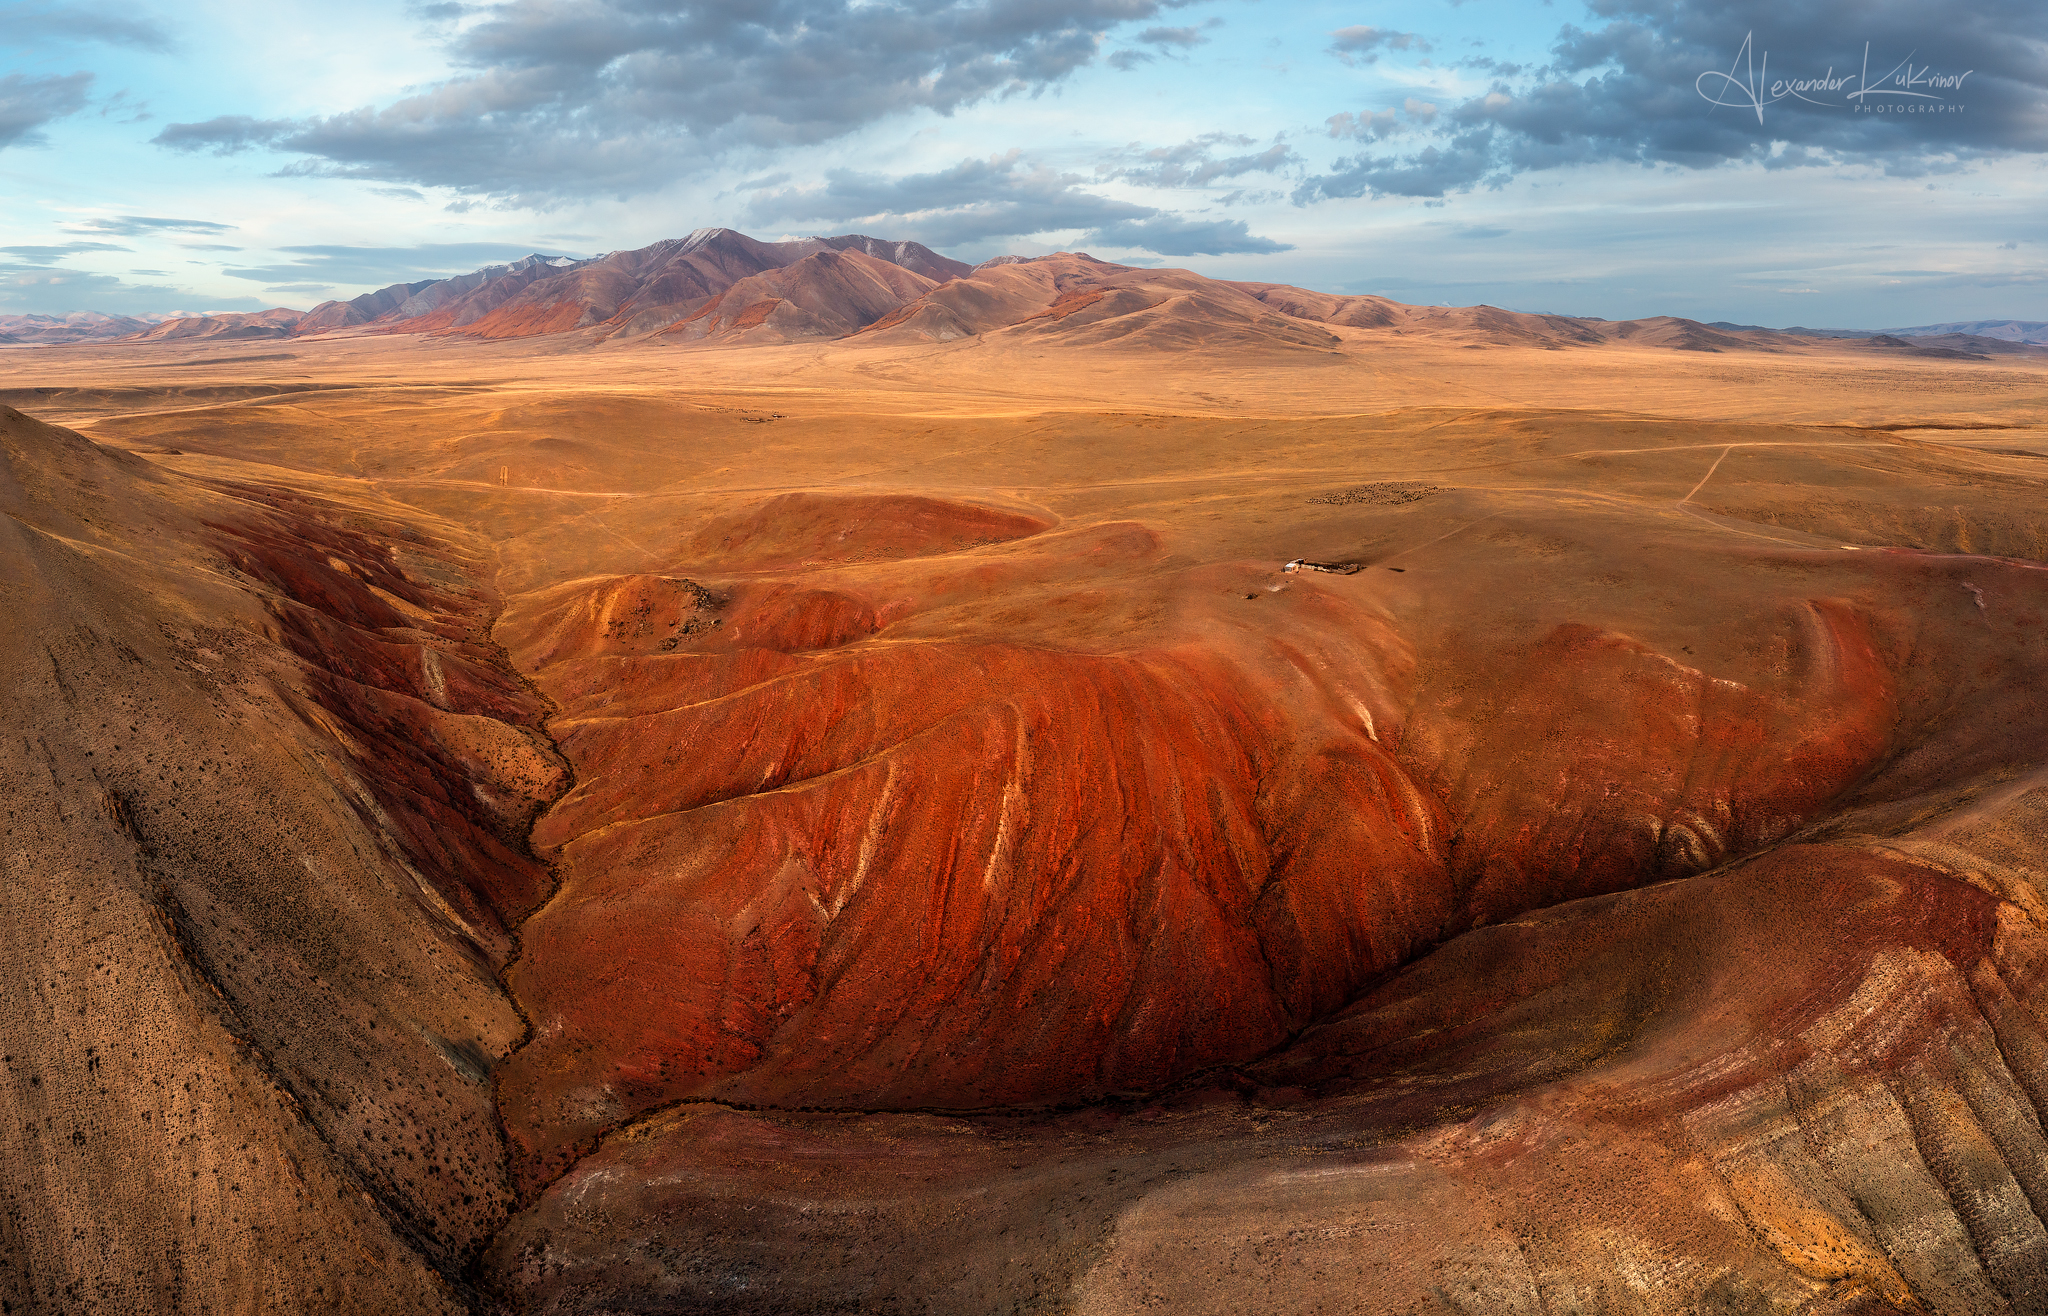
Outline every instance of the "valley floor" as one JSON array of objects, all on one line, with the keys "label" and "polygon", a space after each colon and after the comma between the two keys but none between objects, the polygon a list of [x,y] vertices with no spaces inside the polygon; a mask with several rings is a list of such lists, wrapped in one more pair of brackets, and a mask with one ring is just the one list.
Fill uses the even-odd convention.
[{"label": "valley floor", "polygon": [[372,336],[0,350],[0,579],[7,812],[0,955],[14,976],[0,1074],[0,1294],[16,1311],[2028,1312],[2048,1295],[2048,362],[1598,346],[1548,350],[1332,327],[1338,348],[1263,352],[829,344],[733,349]]}]

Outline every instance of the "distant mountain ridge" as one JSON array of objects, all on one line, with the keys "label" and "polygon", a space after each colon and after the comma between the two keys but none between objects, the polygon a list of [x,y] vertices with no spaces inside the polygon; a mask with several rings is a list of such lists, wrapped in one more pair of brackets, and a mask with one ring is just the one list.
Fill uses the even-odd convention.
[{"label": "distant mountain ridge", "polygon": [[141,333],[162,322],[191,314],[184,312],[131,316],[118,316],[92,311],[79,311],[60,315],[0,315],[0,342],[55,343],[102,340]]},{"label": "distant mountain ridge", "polygon": [[2048,346],[2048,321],[1979,320],[1974,321],[1891,329],[1881,332],[1898,337],[1933,337],[1957,334]]},{"label": "distant mountain ridge", "polygon": [[1742,325],[1725,322],[1711,322],[1711,328],[1773,332],[1804,337],[1873,339],[1878,337],[1921,338],[1971,337],[2030,345],[2048,345],[2048,321],[2007,320],[1985,320],[1868,330],[1795,326],[1774,330],[1752,325]]},{"label": "distant mountain ridge", "polygon": [[1787,329],[1662,317],[1617,321],[1471,307],[1417,307],[1377,296],[1325,294],[1287,285],[1212,279],[1189,271],[1120,265],[1077,253],[997,258],[972,267],[916,243],[855,234],[765,243],[729,228],[703,228],[683,237],[585,259],[536,253],[457,276],[403,283],[301,312],[280,308],[251,313],[124,317],[84,311],[66,316],[0,316],[0,343],[54,345],[84,342],[286,339],[322,334],[419,334],[486,339],[515,339],[576,333],[587,347],[622,338],[681,345],[766,345],[865,336],[869,342],[936,342],[995,333],[1076,343],[1329,350],[1341,340],[1338,329],[1367,329],[1444,338],[1469,346],[1525,345],[1559,349],[1607,344],[1695,351],[1780,350],[1822,339],[1855,339],[1874,353],[1976,359],[2033,351],[2048,343],[2048,322],[1986,320],[1878,331]]},{"label": "distant mountain ridge", "polygon": [[1329,352],[1345,341],[1338,329],[1380,330],[1469,347],[1530,346],[1559,350],[1612,344],[1694,351],[1773,350],[1798,344],[1778,334],[1718,332],[1692,321],[1665,317],[1619,322],[1509,311],[1485,305],[1459,308],[1415,306],[1376,296],[1326,294],[1281,284],[1216,280],[1184,270],[1123,266],[1075,252],[1030,258],[1005,257],[983,263],[965,277],[945,283],[861,330],[859,335],[877,343],[943,342],[981,336],[1078,346],[1118,345],[1166,350]]}]

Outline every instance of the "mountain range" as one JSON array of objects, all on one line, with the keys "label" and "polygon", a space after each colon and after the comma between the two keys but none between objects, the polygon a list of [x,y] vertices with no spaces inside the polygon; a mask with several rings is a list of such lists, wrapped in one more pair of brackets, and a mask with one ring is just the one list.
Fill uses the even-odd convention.
[{"label": "mountain range", "polygon": [[192,313],[178,312],[156,315],[121,316],[91,311],[80,311],[59,315],[0,315],[0,343],[57,344],[80,341],[101,341],[135,336],[164,321],[187,317]]},{"label": "mountain range", "polygon": [[417,334],[497,340],[573,334],[582,346],[629,338],[678,345],[768,345],[860,337],[879,343],[943,342],[997,332],[1085,344],[1119,341],[1134,346],[1327,350],[1339,341],[1332,328],[1371,329],[1444,338],[1470,345],[1592,346],[1612,343],[1700,351],[1779,348],[1820,339],[1860,338],[1872,351],[1965,356],[2026,352],[2048,341],[2048,322],[1976,321],[1883,331],[1786,329],[1662,317],[1617,321],[1471,307],[1414,306],[1377,296],[1324,294],[1286,285],[1212,279],[1192,272],[1114,264],[1079,253],[999,258],[971,267],[914,242],[849,235],[765,243],[728,228],[709,228],[637,249],[581,259],[539,253],[460,276],[403,283],[301,312],[280,308],[251,313],[134,317],[98,314],[0,317],[0,344],[282,339],[335,334]]},{"label": "mountain range", "polygon": [[[1822,329],[1791,327],[1780,332],[1802,336],[1828,338],[1864,338],[1884,335],[1914,338],[1933,338],[1960,335],[2036,345],[2048,345],[2048,321],[1980,320],[1874,330]],[[1753,328],[1757,326],[1721,325],[1727,328]]]}]

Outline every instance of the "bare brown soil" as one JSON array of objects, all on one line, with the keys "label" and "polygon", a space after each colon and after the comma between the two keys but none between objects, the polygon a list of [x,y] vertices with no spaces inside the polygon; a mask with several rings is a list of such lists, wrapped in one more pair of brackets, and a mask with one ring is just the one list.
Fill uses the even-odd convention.
[{"label": "bare brown soil", "polygon": [[232,359],[208,340],[0,351],[0,601],[5,601],[5,964],[0,1295],[14,1311],[1023,1312],[1991,1312],[2041,1309],[2048,1269],[2048,363],[1703,339],[1681,326],[1584,341],[1479,314],[1418,317],[1373,306],[1137,297],[1138,281],[1064,293],[1024,265],[1010,282],[1056,312],[978,331],[956,292],[840,342],[754,347],[374,335],[309,338]]}]

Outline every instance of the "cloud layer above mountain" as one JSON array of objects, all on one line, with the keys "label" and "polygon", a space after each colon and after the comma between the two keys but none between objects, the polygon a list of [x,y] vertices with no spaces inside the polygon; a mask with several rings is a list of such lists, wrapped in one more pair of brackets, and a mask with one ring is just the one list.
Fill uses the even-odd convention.
[{"label": "cloud layer above mountain", "polygon": [[[624,195],[654,190],[727,149],[809,144],[837,138],[883,118],[918,109],[945,114],[993,98],[1043,91],[1093,60],[1106,33],[1119,26],[1153,19],[1186,0],[793,0],[680,3],[675,0],[515,0],[488,8],[435,7],[455,18],[477,13],[445,38],[458,76],[391,103],[296,120],[232,115],[167,126],[155,140],[175,150],[231,153],[265,145],[302,154],[305,172],[442,186],[527,198],[608,190]],[[1156,26],[1139,38],[1170,46],[1199,34]]]},{"label": "cloud layer above mountain", "polygon": [[[2031,288],[2048,242],[2048,13],[2030,0],[1726,0],[1559,0],[1556,5],[1408,0],[1336,7],[1226,0],[398,0],[357,7],[275,0],[257,25],[230,7],[94,0],[0,0],[0,242],[16,276],[57,297],[86,275],[174,290],[180,307],[255,292],[307,300],[450,271],[457,252],[624,248],[718,224],[774,237],[856,230],[921,240],[965,260],[1064,248],[1363,292],[1395,288],[1608,315],[1668,310],[1673,286],[1647,251],[1683,229],[1719,263],[1707,319],[1828,321],[1812,302],[1781,311],[1776,297],[1844,297],[1830,322],[1900,323],[2032,314],[2017,292],[1871,310],[1903,288]],[[1836,250],[1874,219],[1842,212],[1848,192],[1883,200],[1883,237],[1851,258]],[[1689,230],[1674,212],[1704,205],[1743,209],[1743,223]],[[1858,102],[1867,42],[1873,95]]]},{"label": "cloud layer above mountain", "polygon": [[765,225],[809,223],[835,230],[860,230],[916,239],[932,246],[949,247],[997,238],[1082,230],[1078,245],[1143,249],[1170,256],[1287,251],[1287,245],[1249,233],[1245,221],[1190,216],[1108,197],[1087,189],[1081,177],[1026,163],[1017,151],[996,158],[963,161],[954,167],[925,174],[891,177],[845,169],[829,171],[821,186],[775,187],[756,192],[748,210],[749,221]]}]

